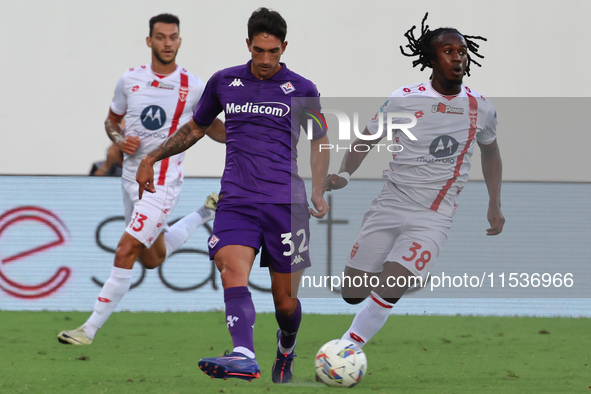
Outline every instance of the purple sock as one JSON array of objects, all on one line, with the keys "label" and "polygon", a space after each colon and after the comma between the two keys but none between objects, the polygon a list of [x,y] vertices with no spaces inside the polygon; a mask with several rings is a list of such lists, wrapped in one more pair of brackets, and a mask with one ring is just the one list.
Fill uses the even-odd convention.
[{"label": "purple sock", "polygon": [[248,288],[244,286],[228,288],[224,290],[224,296],[227,326],[233,341],[233,347],[244,347],[250,350],[254,353],[253,334],[256,314],[253,302]]},{"label": "purple sock", "polygon": [[302,314],[301,305],[299,299],[297,301],[297,306],[293,314],[289,316],[285,316],[278,313],[275,314],[280,330],[280,341],[281,345],[285,348],[292,348],[295,344],[297,333],[301,322]]}]

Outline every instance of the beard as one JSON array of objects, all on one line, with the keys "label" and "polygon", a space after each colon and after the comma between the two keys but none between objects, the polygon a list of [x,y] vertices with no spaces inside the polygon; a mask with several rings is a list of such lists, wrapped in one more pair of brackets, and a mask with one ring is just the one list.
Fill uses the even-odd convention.
[{"label": "beard", "polygon": [[461,86],[463,83],[463,77],[458,78],[447,78],[446,81],[449,86]]},{"label": "beard", "polygon": [[167,65],[175,61],[176,55],[177,54],[175,51],[174,55],[171,60],[166,60],[161,57],[159,52],[157,50],[153,49],[153,54],[156,59],[162,64]]}]

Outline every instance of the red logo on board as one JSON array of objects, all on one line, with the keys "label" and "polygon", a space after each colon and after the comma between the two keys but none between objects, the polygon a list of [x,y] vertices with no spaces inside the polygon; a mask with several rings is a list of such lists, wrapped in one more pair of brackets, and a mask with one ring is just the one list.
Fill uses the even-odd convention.
[{"label": "red logo on board", "polygon": [[[69,232],[64,222],[52,212],[43,208],[34,206],[22,206],[4,212],[0,217],[0,266],[0,289],[14,297],[24,299],[37,299],[49,296],[65,284],[71,274],[71,269],[67,267],[59,267],[49,279],[30,283],[24,283],[9,277],[6,267],[9,264],[26,264],[31,257],[51,249],[64,245],[69,239]],[[22,225],[28,228],[35,226],[45,231],[44,235],[29,239],[24,246],[24,250],[18,250],[11,246],[10,239],[10,231],[20,231]]]}]

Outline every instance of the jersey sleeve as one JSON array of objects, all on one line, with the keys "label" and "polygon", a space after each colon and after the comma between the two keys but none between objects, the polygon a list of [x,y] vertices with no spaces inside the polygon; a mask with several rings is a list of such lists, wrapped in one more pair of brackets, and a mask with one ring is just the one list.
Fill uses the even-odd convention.
[{"label": "jersey sleeve", "polygon": [[482,131],[476,135],[477,141],[482,144],[485,145],[491,144],[495,140],[497,136],[497,132],[496,128],[497,124],[497,115],[496,110],[490,101],[488,101],[489,109],[487,113],[486,121]]},{"label": "jersey sleeve", "polygon": [[203,94],[205,88],[205,84],[201,79],[201,78],[194,76],[192,76],[193,80],[194,80],[193,85],[193,89],[197,92],[196,96],[196,100],[192,103],[191,111],[194,113],[197,107],[197,105]]},{"label": "jersey sleeve", "polygon": [[119,79],[116,85],[113,98],[111,103],[110,108],[115,114],[120,115],[125,115],[127,111],[127,95],[125,89],[125,77],[123,74]]},{"label": "jersey sleeve", "polygon": [[193,119],[196,124],[202,126],[210,125],[215,119],[219,113],[223,111],[223,108],[219,98],[218,92],[217,92],[221,76],[221,72],[216,72],[207,83],[193,115]]},{"label": "jersey sleeve", "polygon": [[298,109],[300,110],[299,117],[300,125],[304,130],[308,130],[308,124],[312,124],[312,140],[317,140],[323,137],[327,134],[327,124],[325,119],[321,112],[322,111],[320,99],[320,95],[315,85],[311,83],[311,86],[309,90],[306,94],[304,106]]},{"label": "jersey sleeve", "polygon": [[[373,118],[369,120],[366,126],[371,135],[375,135],[378,131],[382,130],[387,130],[387,124],[388,120],[387,113],[401,112],[400,105],[400,100],[402,100],[399,90],[393,92],[390,96],[382,105],[378,110]],[[409,118],[392,118],[391,121],[393,123],[407,123]],[[382,125],[379,125],[381,121]]]}]

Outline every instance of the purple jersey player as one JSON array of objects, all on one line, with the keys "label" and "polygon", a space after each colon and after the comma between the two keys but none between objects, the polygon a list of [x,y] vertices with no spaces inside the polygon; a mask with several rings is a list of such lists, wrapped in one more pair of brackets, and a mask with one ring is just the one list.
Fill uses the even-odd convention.
[{"label": "purple jersey player", "polygon": [[291,380],[296,338],[302,314],[297,292],[302,270],[311,265],[308,251],[309,229],[309,214],[322,219],[329,209],[323,194],[329,159],[327,151],[321,152],[319,146],[328,142],[325,128],[314,128],[311,141],[312,193],[311,198],[314,208],[309,210],[303,181],[297,174],[297,146],[301,125],[291,119],[299,119],[303,108],[295,98],[308,97],[305,110],[320,111],[319,95],[314,84],[288,69],[279,59],[288,45],[285,39],[287,28],[285,20],[276,12],[260,7],[249,18],[247,45],[252,58],[247,64],[221,70],[212,76],[190,122],[181,127],[167,142],[144,158],[137,173],[140,192],[153,190],[153,163],[187,149],[201,138],[219,113],[225,112],[226,142],[226,160],[213,234],[208,242],[211,256],[219,269],[224,289],[227,325],[233,340],[233,351],[221,357],[200,359],[199,366],[205,373],[215,378],[235,377],[250,380],[261,376],[253,345],[255,310],[248,287],[248,279],[256,254],[261,250],[261,265],[270,269],[273,296],[279,330],[277,355],[272,371],[273,383],[286,383]]}]

